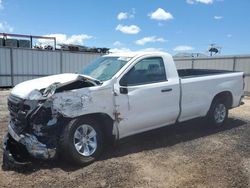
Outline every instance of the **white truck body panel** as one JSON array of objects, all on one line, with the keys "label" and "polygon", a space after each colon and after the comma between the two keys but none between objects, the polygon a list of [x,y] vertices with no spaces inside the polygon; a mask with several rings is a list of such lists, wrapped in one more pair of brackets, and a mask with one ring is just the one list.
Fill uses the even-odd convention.
[{"label": "white truck body panel", "polygon": [[23,99],[27,99],[29,94],[34,90],[36,89],[39,90],[47,87],[53,83],[57,82],[64,83],[71,81],[76,79],[78,75],[77,74],[67,73],[68,74],[64,73],[66,74],[61,74],[44,77],[30,80],[28,81],[23,82],[15,86],[11,92],[11,94],[12,94]]},{"label": "white truck body panel", "polygon": [[228,91],[232,93],[233,97],[233,103],[232,107],[238,107],[240,99],[243,94],[242,79],[242,73],[228,73],[226,74],[198,77],[183,79],[181,79],[182,95],[182,101],[181,99],[182,106],[182,110],[179,119],[180,122],[198,117],[206,116],[211,104],[211,102],[216,95],[224,91]]},{"label": "white truck body panel", "polygon": [[94,86],[96,87],[83,88],[78,90],[74,90],[61,93],[57,93],[52,97],[53,99],[53,108],[59,112],[66,117],[73,118],[75,118],[83,115],[97,113],[104,113],[108,115],[113,118],[114,118],[114,110],[113,93],[113,89],[110,87],[106,87]]},{"label": "white truck body panel", "polygon": [[[115,101],[117,108],[116,110],[120,113],[120,120],[118,125],[119,131],[119,137],[122,138],[134,134],[166,125],[175,123],[179,113],[179,103],[180,95],[179,80],[177,72],[171,71],[172,67],[174,64],[172,59],[170,55],[162,56],[162,53],[154,53],[155,58],[156,56],[163,57],[164,62],[168,63],[169,67],[165,66],[165,69],[167,76],[168,81],[150,84],[133,86],[128,86],[128,95],[120,94],[119,91],[120,86],[119,83],[120,79],[137,63],[143,59],[148,58],[153,56],[151,55],[145,55],[145,54],[135,58],[132,63],[127,66],[125,70],[119,75],[114,87],[115,92],[118,95],[115,97]],[[161,92],[161,90],[171,88],[173,92],[165,93]]]},{"label": "white truck body panel", "polygon": [[[123,137],[140,132],[164,125],[172,124],[176,121],[179,111],[179,94],[179,84],[178,80],[171,81],[145,85],[128,87],[128,94],[126,95],[119,94],[115,98],[115,102],[117,106],[117,111],[120,113],[119,130],[120,137]],[[160,91],[168,87],[172,89],[173,92],[167,93],[163,93]]]}]

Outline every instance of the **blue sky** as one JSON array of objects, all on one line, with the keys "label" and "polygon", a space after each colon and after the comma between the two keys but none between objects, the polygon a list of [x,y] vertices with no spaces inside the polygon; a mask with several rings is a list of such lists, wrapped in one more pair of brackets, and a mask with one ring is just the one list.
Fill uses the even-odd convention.
[{"label": "blue sky", "polygon": [[136,50],[145,49],[149,50],[160,49],[175,54],[179,52],[196,52],[205,53],[210,43],[215,43],[222,48],[221,54],[250,54],[250,0],[133,0],[102,0],[93,0],[89,1],[79,0],[70,1],[66,0],[0,0],[0,32],[8,32],[21,34],[44,35],[56,35],[58,42],[65,43],[76,43],[91,46],[112,48],[114,51],[123,50]]}]

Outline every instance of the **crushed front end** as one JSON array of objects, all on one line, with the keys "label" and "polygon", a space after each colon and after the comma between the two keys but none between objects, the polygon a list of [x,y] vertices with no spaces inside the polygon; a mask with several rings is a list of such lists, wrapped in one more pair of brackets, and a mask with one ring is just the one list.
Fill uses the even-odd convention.
[{"label": "crushed front end", "polygon": [[10,121],[8,127],[8,134],[5,136],[3,150],[4,148],[3,165],[13,165],[17,166],[28,164],[31,158],[45,159],[53,159],[56,155],[57,142],[61,128],[62,121],[60,121],[60,116],[57,112],[55,115],[51,106],[52,105],[50,100],[27,100],[21,99],[11,94],[8,99],[8,107],[10,114]]},{"label": "crushed front end", "polygon": [[[57,156],[59,145],[59,138],[64,127],[73,117],[65,115],[65,113],[73,115],[77,112],[83,112],[88,103],[92,100],[87,91],[83,92],[82,88],[94,86],[100,84],[98,81],[80,76],[70,75],[63,75],[57,75],[24,82],[15,87],[8,98],[8,108],[10,116],[10,119],[8,127],[8,132],[4,139],[3,146],[4,151],[3,162],[3,167],[14,166],[19,166],[27,164],[31,159],[39,159],[46,160],[53,159]],[[41,84],[46,81],[52,82],[45,87],[37,88],[37,85]],[[69,78],[67,82],[61,83],[56,81],[68,76]],[[22,92],[27,94],[22,97],[18,94]],[[32,82],[32,88],[28,88]],[[81,90],[80,93],[76,91]],[[54,82],[53,79],[57,79]]]}]

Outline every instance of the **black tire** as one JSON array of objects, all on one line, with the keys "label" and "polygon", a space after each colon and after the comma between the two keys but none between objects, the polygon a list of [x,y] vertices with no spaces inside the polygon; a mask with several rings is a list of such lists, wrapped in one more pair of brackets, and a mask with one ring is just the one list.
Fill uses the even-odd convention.
[{"label": "black tire", "polygon": [[[64,130],[62,132],[59,142],[59,152],[61,156],[62,157],[66,160],[72,164],[77,165],[86,165],[91,163],[97,159],[100,155],[103,149],[103,143],[104,139],[103,138],[103,134],[97,122],[94,120],[90,118],[78,118],[80,119],[71,120],[69,124],[65,126]],[[89,156],[85,156],[79,153],[76,149],[74,139],[75,141],[74,135],[76,130],[83,124],[86,124],[90,126],[94,129],[96,133],[96,137],[97,147],[94,152],[94,153]]]},{"label": "black tire", "polygon": [[[208,122],[212,125],[218,127],[219,127],[223,126],[226,122],[228,118],[228,108],[224,101],[219,99],[214,99],[212,103],[209,111],[207,117]],[[216,117],[216,110],[220,109],[221,108],[225,110],[221,110],[221,118],[218,118],[218,114]]]}]

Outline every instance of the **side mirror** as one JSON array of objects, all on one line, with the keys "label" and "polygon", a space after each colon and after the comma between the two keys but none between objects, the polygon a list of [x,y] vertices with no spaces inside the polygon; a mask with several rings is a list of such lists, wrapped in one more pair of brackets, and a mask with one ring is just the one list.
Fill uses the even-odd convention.
[{"label": "side mirror", "polygon": [[125,74],[120,81],[119,85],[120,83],[120,87],[121,86],[127,87],[128,83],[127,85],[127,74]]},{"label": "side mirror", "polygon": [[125,74],[120,81],[119,85],[120,83],[120,86],[123,86],[121,87],[120,88],[120,92],[122,94],[128,94],[127,84],[128,86],[127,81],[127,74]]}]

